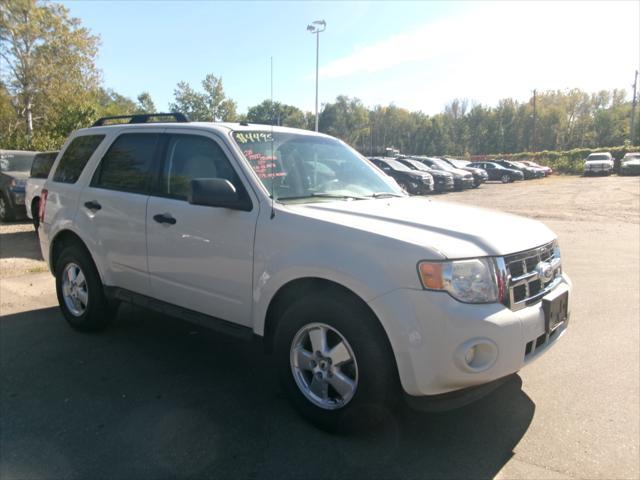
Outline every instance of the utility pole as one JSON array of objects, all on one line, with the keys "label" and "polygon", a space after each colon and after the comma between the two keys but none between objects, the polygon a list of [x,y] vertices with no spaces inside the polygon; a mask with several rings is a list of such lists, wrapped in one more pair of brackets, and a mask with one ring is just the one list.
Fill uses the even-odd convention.
[{"label": "utility pole", "polygon": [[637,90],[637,86],[638,70],[635,71],[633,90],[632,108],[631,119],[631,125],[630,136],[631,146],[635,145],[634,140],[635,142],[635,120],[636,116],[637,96],[636,92]]},{"label": "utility pole", "polygon": [[534,152],[536,151],[536,125],[537,121],[536,102],[536,95],[537,93],[535,89],[533,91],[533,118],[532,139],[532,146],[531,151]]},{"label": "utility pole", "polygon": [[307,26],[307,30],[311,33],[316,35],[316,80],[315,103],[315,131],[318,132],[319,117],[318,110],[318,87],[319,65],[319,34],[326,29],[326,22],[323,20],[318,20]]}]

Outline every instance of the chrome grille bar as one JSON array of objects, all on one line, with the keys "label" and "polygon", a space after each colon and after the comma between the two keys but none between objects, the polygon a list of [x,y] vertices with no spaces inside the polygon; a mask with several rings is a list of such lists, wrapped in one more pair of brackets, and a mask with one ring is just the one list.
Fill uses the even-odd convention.
[{"label": "chrome grille bar", "polygon": [[513,310],[518,310],[539,300],[560,282],[562,270],[560,257],[557,243],[553,241],[540,247],[523,252],[505,256],[504,265],[506,272],[508,294],[505,299],[505,304]]}]

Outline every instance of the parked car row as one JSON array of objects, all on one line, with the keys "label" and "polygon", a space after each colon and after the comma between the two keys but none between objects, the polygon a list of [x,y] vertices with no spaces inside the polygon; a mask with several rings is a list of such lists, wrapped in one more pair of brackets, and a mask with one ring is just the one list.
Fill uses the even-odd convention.
[{"label": "parked car row", "polygon": [[394,179],[404,190],[413,195],[420,195],[433,192],[440,193],[453,190],[462,190],[470,188],[477,188],[487,181],[498,181],[505,183],[528,179],[542,178],[554,172],[551,168],[539,165],[530,161],[514,161],[500,160],[481,162],[473,162],[445,157],[411,156],[399,156],[395,157],[369,157],[370,161]]}]

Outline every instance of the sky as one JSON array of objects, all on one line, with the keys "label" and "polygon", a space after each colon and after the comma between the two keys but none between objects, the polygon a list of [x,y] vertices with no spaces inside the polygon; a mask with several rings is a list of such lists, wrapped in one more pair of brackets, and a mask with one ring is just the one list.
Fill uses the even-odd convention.
[{"label": "sky", "polygon": [[188,81],[196,89],[208,72],[222,78],[226,94],[237,102],[239,114],[271,96],[270,63],[273,57],[273,99],[313,112],[315,96],[316,36],[305,29],[314,20],[326,20],[326,30],[320,34],[319,79],[319,103],[333,102],[339,94],[360,98],[366,106],[390,104],[435,115],[457,97],[490,106],[507,97],[526,102],[534,91],[577,88],[590,92],[619,88],[627,90],[629,99],[635,70],[640,67],[640,1],[507,2],[367,1],[351,2],[95,1],[61,1],[85,26],[102,39],[97,63],[103,74],[104,86],[134,99],[143,91],[149,91],[159,111],[168,109],[177,82]]}]

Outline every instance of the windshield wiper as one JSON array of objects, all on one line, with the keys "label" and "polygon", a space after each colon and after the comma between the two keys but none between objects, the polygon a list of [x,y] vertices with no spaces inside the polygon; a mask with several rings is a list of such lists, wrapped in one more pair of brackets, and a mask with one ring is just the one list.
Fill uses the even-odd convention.
[{"label": "windshield wiper", "polygon": [[404,195],[394,193],[390,192],[377,192],[370,195],[370,197],[375,198],[380,198],[399,197],[404,197]]},{"label": "windshield wiper", "polygon": [[332,194],[328,193],[309,193],[311,194],[297,196],[279,197],[278,199],[279,201],[286,200],[295,200],[309,198],[319,198],[342,199],[346,199],[363,200],[368,197],[365,197],[354,195]]}]

